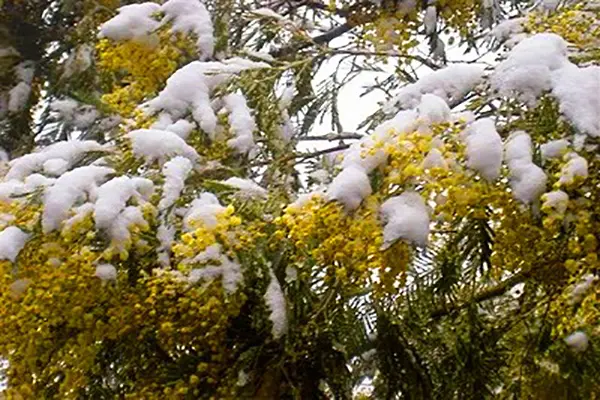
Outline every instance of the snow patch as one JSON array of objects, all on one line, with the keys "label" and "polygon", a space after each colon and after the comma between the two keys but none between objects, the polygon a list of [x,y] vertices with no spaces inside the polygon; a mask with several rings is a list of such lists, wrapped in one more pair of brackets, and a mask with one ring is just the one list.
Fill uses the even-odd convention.
[{"label": "snow patch", "polygon": [[385,224],[383,232],[383,238],[384,240],[383,249],[388,248],[399,239],[403,239],[422,247],[426,246],[428,242],[429,228],[430,221],[427,208],[423,199],[418,193],[407,191],[398,196],[390,198],[383,203],[380,210]]},{"label": "snow patch", "polygon": [[514,196],[518,200],[526,204],[534,202],[546,190],[547,177],[543,170],[532,162],[532,145],[530,136],[521,130],[510,135],[505,146],[505,159],[510,171],[510,181]]},{"label": "snow patch", "polygon": [[422,96],[429,93],[438,96],[450,104],[461,99],[478,85],[482,80],[484,68],[476,65],[457,64],[436,71],[424,76],[415,83],[403,87],[384,107],[384,112],[391,113],[398,105],[402,108],[414,108],[418,106]]},{"label": "snow patch", "polygon": [[116,280],[117,276],[117,271],[115,267],[113,265],[109,264],[101,264],[96,266],[95,276],[99,278],[103,281]]},{"label": "snow patch", "polygon": [[172,30],[176,32],[188,33],[190,32],[195,34],[197,38],[197,47],[201,54],[203,59],[209,58],[213,55],[214,47],[213,26],[210,14],[204,4],[197,0],[169,0],[159,8],[161,12],[165,13],[165,17],[161,23],[163,25],[168,22],[172,22]]},{"label": "snow patch", "polygon": [[20,229],[11,225],[0,232],[0,260],[8,260],[14,263],[19,253],[25,245],[30,235],[24,232]]},{"label": "snow patch", "polygon": [[494,180],[499,177],[502,160],[503,147],[501,138],[496,130],[495,125],[492,119],[487,118],[476,121],[469,125],[464,134],[467,150],[467,166],[478,172],[481,176],[490,181]]},{"label": "snow patch", "polygon": [[87,196],[94,197],[98,184],[106,179],[107,175],[114,173],[113,169],[105,167],[93,166],[85,166],[73,170],[66,173],[56,180],[54,184],[46,189],[44,196],[44,207],[42,217],[42,223],[43,231],[47,233],[59,228],[62,222],[67,219],[71,207],[78,201],[83,199]]},{"label": "snow patch", "polygon": [[267,290],[264,296],[265,303],[270,311],[269,318],[272,323],[272,334],[275,339],[278,339],[286,333],[287,329],[287,315],[285,298],[279,282],[272,272]]},{"label": "snow patch", "polygon": [[163,191],[161,199],[158,205],[158,210],[164,210],[172,206],[176,202],[185,186],[185,180],[192,170],[193,166],[191,161],[184,157],[178,156],[165,163],[162,169],[163,174],[165,177],[165,182],[163,186]]},{"label": "snow patch", "polygon": [[331,200],[336,200],[342,203],[348,211],[356,209],[361,203],[372,191],[367,173],[362,169],[354,165],[350,165],[342,170],[334,179],[327,190],[327,197]]},{"label": "snow patch", "polygon": [[192,161],[198,160],[199,156],[195,149],[190,146],[179,136],[173,132],[153,129],[141,129],[130,132],[125,136],[132,140],[132,147],[134,155],[144,158],[149,165],[156,161],[162,164],[170,157],[179,156],[185,157]]},{"label": "snow patch", "polygon": [[224,184],[238,189],[240,194],[244,197],[253,198],[253,197],[262,198],[266,198],[269,192],[254,182],[250,180],[236,177],[232,177],[222,182]]}]

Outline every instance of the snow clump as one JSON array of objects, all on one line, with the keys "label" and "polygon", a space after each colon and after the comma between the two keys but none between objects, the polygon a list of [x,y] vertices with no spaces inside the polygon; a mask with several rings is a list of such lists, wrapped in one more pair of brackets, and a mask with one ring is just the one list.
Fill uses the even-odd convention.
[{"label": "snow clump", "polygon": [[398,196],[389,198],[381,206],[381,213],[386,224],[383,231],[384,249],[389,247],[398,240],[402,239],[422,247],[426,246],[428,242],[429,228],[430,221],[428,211],[423,198],[416,192],[407,191]]}]

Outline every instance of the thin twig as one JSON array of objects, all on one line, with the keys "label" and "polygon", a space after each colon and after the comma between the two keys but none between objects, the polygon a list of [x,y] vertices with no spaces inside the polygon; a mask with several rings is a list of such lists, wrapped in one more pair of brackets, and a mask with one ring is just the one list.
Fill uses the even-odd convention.
[{"label": "thin twig", "polygon": [[251,165],[251,167],[256,167],[263,166],[271,164],[278,164],[287,162],[296,159],[298,159],[297,163],[300,163],[308,159],[318,157],[327,154],[347,149],[352,145],[348,144],[343,144],[334,147],[314,152],[306,153],[295,153],[279,159],[271,161],[261,161]]},{"label": "thin twig", "polygon": [[365,136],[360,134],[354,133],[346,133],[338,134],[332,133],[332,134],[312,136],[305,136],[296,139],[299,141],[328,141],[345,140],[360,139]]},{"label": "thin twig", "polygon": [[327,51],[332,54],[344,54],[360,56],[373,57],[386,57],[403,58],[413,60],[421,63],[434,70],[437,70],[443,67],[426,58],[418,55],[411,55],[402,53],[392,52],[369,51],[363,50],[351,50],[335,49],[331,49]]}]

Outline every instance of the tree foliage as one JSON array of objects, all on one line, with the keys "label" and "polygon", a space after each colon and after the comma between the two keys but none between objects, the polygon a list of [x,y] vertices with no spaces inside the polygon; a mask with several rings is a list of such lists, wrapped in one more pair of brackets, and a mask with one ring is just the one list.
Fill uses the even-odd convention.
[{"label": "tree foliage", "polygon": [[[473,399],[492,398],[591,399],[600,393],[597,377],[600,372],[597,245],[600,221],[597,143],[600,132],[599,3],[592,1],[393,1],[283,2],[170,0],[165,2],[63,1],[32,2],[0,0],[0,141],[7,154],[0,189],[0,348],[7,398],[175,398],[280,398]],[[374,72],[383,77],[365,89],[384,92],[389,100],[355,132],[346,132],[339,98],[351,81]],[[455,42],[468,52],[460,64],[443,48]],[[327,119],[335,132],[322,137],[313,133]],[[302,150],[310,140],[322,143],[316,151]]]}]

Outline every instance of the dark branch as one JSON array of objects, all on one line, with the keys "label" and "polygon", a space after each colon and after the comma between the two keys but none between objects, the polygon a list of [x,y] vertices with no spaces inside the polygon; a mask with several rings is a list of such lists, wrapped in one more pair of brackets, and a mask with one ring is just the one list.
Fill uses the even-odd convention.
[{"label": "dark branch", "polygon": [[360,134],[354,133],[346,133],[338,134],[334,133],[334,134],[321,135],[315,136],[309,136],[301,137],[296,140],[301,141],[328,141],[345,140],[360,139],[365,136]]},{"label": "dark branch", "polygon": [[354,28],[350,23],[347,22],[338,26],[323,34],[310,39],[302,43],[292,43],[275,50],[271,52],[271,56],[276,58],[283,57],[301,50],[317,45],[322,45],[328,43],[332,40],[348,32]]},{"label": "dark branch", "polygon": [[518,273],[496,285],[475,295],[472,299],[461,304],[454,305],[447,307],[441,307],[431,313],[431,318],[436,319],[442,317],[463,309],[471,305],[495,298],[504,294],[519,283],[521,283],[527,278],[528,274],[524,273]]},{"label": "dark branch", "polygon": [[271,164],[279,164],[287,162],[295,159],[299,160],[295,163],[300,163],[308,159],[318,157],[327,154],[348,149],[352,145],[348,144],[343,144],[334,147],[314,152],[306,153],[295,153],[271,162],[269,161],[260,161],[250,166],[255,167],[263,166]]}]

